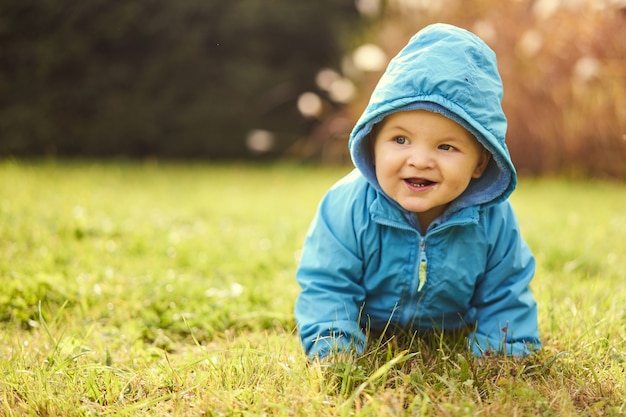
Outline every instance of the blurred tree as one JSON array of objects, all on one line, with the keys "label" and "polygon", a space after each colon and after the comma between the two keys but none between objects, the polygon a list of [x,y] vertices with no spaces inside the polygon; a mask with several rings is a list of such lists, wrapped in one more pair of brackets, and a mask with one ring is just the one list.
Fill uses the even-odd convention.
[{"label": "blurred tree", "polygon": [[254,129],[271,132],[269,145],[276,154],[305,133],[310,126],[297,110],[296,102],[301,93],[316,90],[315,75],[323,67],[338,65],[351,33],[361,22],[353,0],[321,0],[314,2],[283,0],[183,0],[174,2],[165,0],[132,0],[121,2],[102,0],[5,0],[0,3],[0,154],[29,155],[44,154],[102,156],[116,155],[185,157],[189,156],[238,157],[249,154],[245,137]]}]

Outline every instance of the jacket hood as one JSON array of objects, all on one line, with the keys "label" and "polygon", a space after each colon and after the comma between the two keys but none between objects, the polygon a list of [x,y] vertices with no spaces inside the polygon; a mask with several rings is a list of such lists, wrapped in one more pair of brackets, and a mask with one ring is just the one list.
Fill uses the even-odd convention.
[{"label": "jacket hood", "polygon": [[466,191],[454,201],[448,209],[448,214],[473,205],[497,203],[507,198],[514,189],[517,182],[516,173],[505,143],[507,123],[501,104],[503,92],[501,79],[498,71],[495,53],[477,36],[463,29],[445,24],[435,24],[426,27],[411,38],[407,45],[392,59],[371,95],[369,103],[351,133],[348,146],[353,162],[369,183],[382,192],[376,177],[372,159],[370,133],[374,125],[394,112],[422,109],[442,114],[463,126],[492,154],[488,167],[480,178],[472,179]]}]

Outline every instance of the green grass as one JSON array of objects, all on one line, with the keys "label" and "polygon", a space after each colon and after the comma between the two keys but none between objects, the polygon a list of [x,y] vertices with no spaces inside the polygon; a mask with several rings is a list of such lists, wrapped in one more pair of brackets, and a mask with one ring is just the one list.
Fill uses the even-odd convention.
[{"label": "green grass", "polygon": [[626,409],[626,184],[523,179],[512,198],[525,236],[538,258],[538,273],[532,287],[540,305],[540,325],[545,348],[528,360],[493,358],[481,361],[468,356],[455,334],[401,342],[374,342],[367,354],[353,360],[311,366],[302,353],[291,312],[299,289],[293,277],[306,228],[324,191],[350,168],[303,167],[284,164],[267,166],[134,163],[29,163],[0,161],[0,416],[182,415],[355,415],[359,416],[410,415],[440,416],[493,415],[624,415]]}]

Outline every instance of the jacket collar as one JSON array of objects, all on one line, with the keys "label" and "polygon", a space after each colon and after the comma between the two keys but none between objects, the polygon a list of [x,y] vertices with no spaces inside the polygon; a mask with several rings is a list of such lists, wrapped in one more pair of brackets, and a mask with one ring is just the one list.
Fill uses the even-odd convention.
[{"label": "jacket collar", "polygon": [[[377,191],[377,195],[369,208],[370,215],[373,221],[380,224],[401,229],[414,231],[419,233],[419,227],[415,214],[404,209],[380,191]],[[480,206],[470,206],[459,210],[452,211],[448,210],[440,217],[433,222],[429,227],[426,234],[434,233],[452,226],[459,226],[478,223],[480,215]]]}]

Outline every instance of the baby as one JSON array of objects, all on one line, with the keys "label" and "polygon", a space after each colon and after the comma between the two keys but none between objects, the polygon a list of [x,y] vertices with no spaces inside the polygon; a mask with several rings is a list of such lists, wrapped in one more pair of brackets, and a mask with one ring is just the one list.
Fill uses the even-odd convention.
[{"label": "baby", "polygon": [[390,63],[377,85],[364,112],[350,135],[349,148],[356,169],[331,188],[322,200],[308,232],[296,276],[302,290],[296,302],[295,315],[304,350],[310,358],[324,358],[332,354],[364,353],[367,334],[390,328],[422,333],[434,330],[469,328],[468,347],[477,357],[493,352],[524,357],[540,347],[536,303],[528,286],[536,269],[533,255],[522,238],[514,212],[507,198],[517,185],[516,173],[505,143],[507,124],[501,105],[502,87],[494,52],[471,32],[446,24],[434,24],[418,32]]}]

